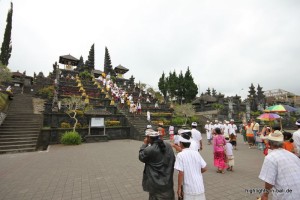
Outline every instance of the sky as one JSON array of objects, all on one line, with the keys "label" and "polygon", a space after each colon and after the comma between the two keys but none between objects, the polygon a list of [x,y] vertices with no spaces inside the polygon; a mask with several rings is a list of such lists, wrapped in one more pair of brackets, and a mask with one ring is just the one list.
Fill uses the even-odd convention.
[{"label": "sky", "polygon": [[[181,70],[184,74],[188,66],[201,94],[211,87],[227,96],[237,95],[246,96],[252,82],[256,88],[259,83],[263,90],[282,89],[300,95],[299,77],[300,55],[300,1],[296,0],[166,0],[64,0],[13,0],[12,53],[8,67],[13,71],[25,71],[30,76],[41,71],[47,76],[52,69],[53,62],[58,61],[59,56],[70,54],[79,59],[81,54],[86,61],[91,47],[95,43],[95,69],[103,70],[105,46],[108,48],[113,66],[122,65],[130,70],[125,75],[125,79],[133,75],[136,82],[142,82],[158,90],[158,81],[164,71],[167,75],[175,70],[178,75]],[[10,0],[0,0],[0,43],[2,43],[6,22],[7,12],[10,6]]]}]

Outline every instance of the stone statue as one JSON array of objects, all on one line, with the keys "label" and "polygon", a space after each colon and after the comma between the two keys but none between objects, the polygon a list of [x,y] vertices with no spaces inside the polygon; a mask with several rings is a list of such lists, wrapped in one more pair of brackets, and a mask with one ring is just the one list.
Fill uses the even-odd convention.
[{"label": "stone statue", "polygon": [[230,98],[228,100],[228,109],[229,107],[228,112],[228,118],[231,119],[232,118],[233,110],[233,100],[234,99]]},{"label": "stone statue", "polygon": [[58,67],[58,65],[56,61],[53,65],[53,71],[55,72]]},{"label": "stone statue", "polygon": [[248,121],[250,118],[250,114],[251,110],[250,109],[250,102],[248,101],[246,101],[246,116]]}]

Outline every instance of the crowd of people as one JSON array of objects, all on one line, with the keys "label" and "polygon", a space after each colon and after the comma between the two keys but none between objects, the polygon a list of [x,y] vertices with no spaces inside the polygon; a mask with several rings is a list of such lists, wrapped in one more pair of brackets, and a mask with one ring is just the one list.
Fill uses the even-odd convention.
[{"label": "crowd of people", "polygon": [[[193,122],[190,129],[179,129],[176,133],[173,126],[169,127],[170,137],[170,142],[164,141],[160,130],[155,130],[149,125],[145,131],[146,136],[144,142],[139,152],[139,160],[145,164],[143,179],[143,190],[149,192],[149,200],[171,199],[175,199],[173,176],[174,170],[178,171],[177,194],[178,198],[187,200],[194,199],[206,199],[202,173],[207,172],[207,164],[201,155],[203,144],[201,133],[197,128],[197,123]],[[300,118],[296,123],[298,130],[292,134],[289,132],[281,132],[280,127],[269,127],[265,126],[261,128],[255,120],[251,120],[241,127],[240,131],[243,136],[245,144],[248,144],[250,149],[257,148],[264,151],[265,156],[263,164],[258,178],[265,182],[260,199],[264,200],[269,198],[269,194],[272,194],[272,199],[300,199]],[[221,123],[215,119],[214,123],[207,121],[205,127],[208,145],[212,145],[214,159],[213,164],[216,168],[216,172],[222,174],[226,171],[234,172],[234,157],[233,153],[237,148],[237,127],[232,120]]]}]

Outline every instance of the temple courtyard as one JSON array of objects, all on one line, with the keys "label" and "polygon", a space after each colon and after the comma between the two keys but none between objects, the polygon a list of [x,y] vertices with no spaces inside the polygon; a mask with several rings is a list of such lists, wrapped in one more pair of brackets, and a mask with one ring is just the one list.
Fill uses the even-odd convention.
[{"label": "temple courtyard", "polygon": [[[144,200],[148,199],[148,193],[144,192],[141,185],[144,164],[138,160],[138,154],[142,141],[128,140],[113,140],[108,142],[94,143],[87,143],[77,146],[50,145],[48,151],[0,155],[0,200],[78,200],[98,199],[101,200],[134,200],[132,199]],[[252,190],[263,188],[264,184],[258,177],[264,158],[263,152],[256,149],[249,149],[248,146],[242,143],[242,137],[239,133],[238,138],[238,150],[234,150],[235,162],[234,172],[227,172],[223,174],[216,173],[216,169],[213,165],[213,161],[212,146],[208,145],[204,141],[204,148],[201,154],[208,165],[208,171],[204,173],[204,181],[207,199],[226,199],[230,200],[237,199],[255,199],[260,195],[257,193],[251,193]],[[174,185],[175,193],[177,188],[177,171],[174,172]],[[205,134],[201,135],[205,138]]]}]

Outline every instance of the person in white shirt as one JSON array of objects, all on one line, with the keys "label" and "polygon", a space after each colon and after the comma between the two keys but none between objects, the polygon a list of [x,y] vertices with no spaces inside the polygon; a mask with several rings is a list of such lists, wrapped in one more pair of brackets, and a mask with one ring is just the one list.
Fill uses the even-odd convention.
[{"label": "person in white shirt", "polygon": [[175,163],[174,167],[178,172],[178,186],[177,193],[179,198],[183,198],[185,200],[197,199],[198,200],[205,200],[205,192],[203,178],[202,174],[207,170],[206,163],[199,153],[190,149],[191,139],[186,135],[184,136],[180,136],[180,147],[182,148],[182,152],[178,153]]},{"label": "person in white shirt", "polygon": [[146,99],[147,104],[148,103],[150,103],[150,100],[148,96]]},{"label": "person in white shirt", "polygon": [[220,128],[219,121],[217,120],[215,120],[214,129],[219,128]]},{"label": "person in white shirt", "polygon": [[156,101],[155,104],[155,106],[154,106],[156,109],[159,108],[158,103],[158,101]]},{"label": "person in white shirt", "polygon": [[257,146],[256,138],[259,131],[259,123],[257,123],[253,118],[253,125],[254,123],[253,127],[253,131],[255,142],[255,146]]},{"label": "person in white shirt", "polygon": [[300,119],[298,119],[295,124],[296,124],[296,125],[298,128],[298,130],[294,132],[292,137],[294,141],[293,144],[294,142],[294,146],[295,152],[300,159]]},{"label": "person in white shirt", "polygon": [[212,140],[214,133],[214,126],[212,122],[210,122],[209,127],[211,134],[211,140]]},{"label": "person in white shirt", "polygon": [[272,200],[296,200],[300,199],[300,159],[294,154],[282,148],[283,144],[283,135],[278,129],[268,135],[267,138],[269,145],[272,150],[265,158],[259,175],[259,178],[265,182],[264,190],[260,200],[267,200],[270,193],[272,194]]},{"label": "person in white shirt", "polygon": [[210,146],[212,137],[211,132],[211,128],[210,123],[208,120],[207,123],[206,122],[204,129],[205,127],[208,142],[208,146],[209,144]]},{"label": "person in white shirt", "polygon": [[220,122],[219,120],[219,128],[220,128],[222,133],[224,134],[224,125],[221,120]]},{"label": "person in white shirt", "polygon": [[137,114],[140,115],[142,114],[142,106],[140,100],[138,100],[137,105]]},{"label": "person in white shirt", "polygon": [[234,120],[232,119],[231,118],[230,123],[228,126],[229,128],[229,132],[230,142],[236,151],[237,147],[236,149],[237,144],[236,140],[237,136],[236,131],[237,131],[237,127],[234,123]]},{"label": "person in white shirt", "polygon": [[233,171],[234,161],[233,151],[231,150],[233,150],[233,146],[232,145],[229,141],[229,137],[225,137],[226,143],[226,147],[225,145],[226,151],[227,161],[228,159],[227,164],[228,166],[227,171]]},{"label": "person in white shirt", "polygon": [[[189,148],[192,150],[197,151],[198,153],[199,148],[198,150],[198,146],[195,140],[192,139],[192,135],[191,130],[189,130],[179,129],[178,131],[178,135],[181,136],[187,137],[191,138],[190,144],[191,143]],[[176,146],[174,141],[174,145],[171,146],[178,152],[181,152],[182,150],[179,144],[179,142]]]},{"label": "person in white shirt", "polygon": [[227,136],[228,138],[230,134],[229,133],[229,124],[228,126],[229,123],[230,122],[225,120],[223,127],[224,127],[223,132],[225,139]]},{"label": "person in white shirt", "polygon": [[174,139],[174,126],[172,125],[169,126],[169,131],[170,141],[172,142]]},{"label": "person in white shirt", "polygon": [[132,101],[133,99],[133,97],[131,93],[129,97],[128,96],[129,101]]},{"label": "person in white shirt", "polygon": [[203,148],[202,141],[202,137],[200,131],[197,130],[196,127],[197,129],[197,124],[196,122],[192,122],[191,126],[192,126],[191,132],[191,136],[193,140],[197,143],[198,149],[198,150],[202,150]]},{"label": "person in white shirt", "polygon": [[147,110],[147,120],[150,124],[151,120],[151,114],[149,110]]}]

